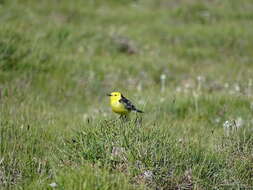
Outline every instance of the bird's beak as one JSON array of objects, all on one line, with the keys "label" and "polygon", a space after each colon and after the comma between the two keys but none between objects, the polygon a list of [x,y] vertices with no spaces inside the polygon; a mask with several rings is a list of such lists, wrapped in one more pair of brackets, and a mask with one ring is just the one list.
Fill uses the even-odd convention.
[{"label": "bird's beak", "polygon": [[105,95],[110,96],[112,95],[107,93],[107,94]]}]

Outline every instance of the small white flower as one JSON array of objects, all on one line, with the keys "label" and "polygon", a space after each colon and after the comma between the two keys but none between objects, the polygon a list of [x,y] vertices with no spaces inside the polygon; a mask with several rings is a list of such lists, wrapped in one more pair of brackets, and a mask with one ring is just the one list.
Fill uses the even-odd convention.
[{"label": "small white flower", "polygon": [[165,74],[161,74],[160,76],[161,86],[161,91],[163,92],[165,89],[166,75]]},{"label": "small white flower", "polygon": [[229,84],[227,83],[225,83],[224,86],[225,88],[229,88]]},{"label": "small white flower", "polygon": [[235,83],[234,88],[236,92],[240,92],[240,87],[237,83],[236,85]]},{"label": "small white flower", "polygon": [[165,74],[161,74],[160,77],[160,79],[161,81],[166,79],[166,75]]},{"label": "small white flower", "polygon": [[144,179],[149,179],[149,180],[153,178],[153,172],[149,170],[145,171],[144,171],[143,175]]},{"label": "small white flower", "polygon": [[215,123],[220,123],[221,119],[222,118],[216,117],[218,118],[215,118],[214,122],[215,120]]},{"label": "small white flower", "polygon": [[229,136],[232,129],[233,124],[231,122],[227,120],[227,121],[224,122],[223,127],[227,137],[228,136]]},{"label": "small white flower", "polygon": [[205,77],[201,76],[197,76],[197,80],[200,82],[204,82],[205,81]]},{"label": "small white flower", "polygon": [[188,89],[192,87],[192,84],[188,82],[189,83],[185,83],[185,88]]},{"label": "small white flower", "polygon": [[226,129],[228,129],[232,127],[232,126],[231,122],[227,120],[227,121],[224,122],[223,127]]},{"label": "small white flower", "polygon": [[48,185],[51,186],[53,188],[57,187],[57,184],[54,182]]}]

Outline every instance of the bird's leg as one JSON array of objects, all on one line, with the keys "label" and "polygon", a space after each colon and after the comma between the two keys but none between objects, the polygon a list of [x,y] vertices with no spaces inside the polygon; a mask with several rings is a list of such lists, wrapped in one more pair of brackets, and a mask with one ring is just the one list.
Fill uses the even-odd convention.
[{"label": "bird's leg", "polygon": [[129,120],[128,115],[120,115],[120,117],[119,117],[121,121],[126,122]]},{"label": "bird's leg", "polygon": [[136,117],[134,123],[137,125],[135,126],[141,127],[142,125],[142,117],[137,114],[136,113]]}]

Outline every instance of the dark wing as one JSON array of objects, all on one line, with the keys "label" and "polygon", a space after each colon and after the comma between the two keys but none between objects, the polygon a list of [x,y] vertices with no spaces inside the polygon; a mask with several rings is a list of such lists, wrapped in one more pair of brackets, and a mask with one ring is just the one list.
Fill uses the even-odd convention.
[{"label": "dark wing", "polygon": [[124,104],[125,108],[130,111],[134,111],[138,112],[143,113],[143,111],[139,110],[132,104],[130,100],[129,100],[122,95],[121,94],[121,99],[118,101],[123,104]]}]

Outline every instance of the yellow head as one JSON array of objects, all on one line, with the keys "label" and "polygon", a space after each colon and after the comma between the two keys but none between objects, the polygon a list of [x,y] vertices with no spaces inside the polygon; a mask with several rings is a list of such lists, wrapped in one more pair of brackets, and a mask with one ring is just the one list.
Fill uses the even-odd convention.
[{"label": "yellow head", "polygon": [[117,101],[121,99],[121,95],[123,95],[119,92],[113,92],[109,94],[106,95],[110,96],[110,101],[112,102],[113,101]]}]

